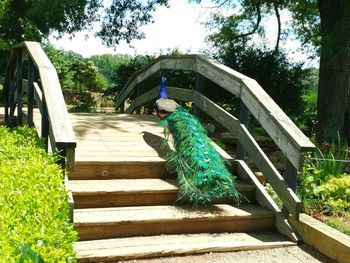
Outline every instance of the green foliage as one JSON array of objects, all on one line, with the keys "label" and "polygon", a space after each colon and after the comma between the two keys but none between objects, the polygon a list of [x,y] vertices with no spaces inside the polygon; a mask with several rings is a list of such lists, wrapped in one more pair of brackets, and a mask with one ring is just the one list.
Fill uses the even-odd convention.
[{"label": "green foliage", "polygon": [[98,68],[100,73],[105,77],[109,84],[110,85],[114,82],[115,78],[114,74],[116,70],[119,66],[129,64],[131,61],[131,56],[127,55],[119,55],[105,54],[103,55],[95,55],[90,57],[89,60],[93,61],[94,63]]},{"label": "green foliage", "polygon": [[267,183],[265,187],[265,189],[267,192],[271,197],[278,207],[281,209],[283,208],[283,203],[282,201],[274,190],[271,185]]},{"label": "green foliage", "polygon": [[330,178],[327,182],[319,186],[317,195],[321,201],[319,204],[323,210],[328,211],[335,214],[345,212],[350,212],[350,176],[345,174],[337,178],[338,177],[334,177]]},{"label": "green foliage", "polygon": [[[155,1],[129,0],[118,1],[78,0],[74,1],[68,0],[1,0],[0,5],[0,73],[4,71],[11,47],[15,44],[25,40],[42,42],[49,34],[53,32],[60,37],[64,33],[72,33],[80,31],[83,29],[91,29],[95,22],[99,23],[101,30],[95,34],[101,37],[108,46],[113,46],[121,40],[125,39],[128,43],[133,39],[139,39],[144,36],[140,30],[141,26],[154,21],[152,16],[157,6],[166,6],[169,0],[153,0]],[[105,9],[105,13],[99,12]]]},{"label": "green foliage", "polygon": [[[218,42],[213,44],[218,48],[217,59],[221,61],[226,65],[256,80],[283,110],[290,116],[296,116],[304,111],[304,104],[302,98],[303,93],[308,87],[304,80],[309,77],[309,72],[303,68],[301,64],[298,64],[289,62],[285,54],[281,52],[278,53],[254,46],[249,46],[248,44],[242,45],[234,43],[229,43],[225,46],[218,46]],[[220,96],[222,97],[231,98],[231,104],[235,100],[233,96]],[[213,93],[218,91],[218,89],[213,89]]]},{"label": "green foliage", "polygon": [[70,51],[57,50],[51,45],[46,45],[44,48],[46,53],[51,61],[55,67],[62,86],[63,88],[67,88],[74,89],[80,91],[105,91],[108,87],[108,82],[104,75],[101,73],[92,60],[86,60],[80,55],[74,52]]},{"label": "green foliage", "polygon": [[47,37],[50,33],[54,31],[60,34],[64,32],[72,33],[88,27],[92,21],[98,18],[96,10],[98,9],[99,5],[97,1],[92,1],[80,0],[76,1],[66,0],[43,0],[39,1],[33,0],[1,0],[0,5],[0,72],[4,72],[11,47],[15,44],[24,41],[36,41],[40,42]]},{"label": "green foliage", "polygon": [[97,70],[97,68],[92,61],[86,60],[88,61],[78,60],[73,60],[70,65],[70,69],[72,76],[72,80],[75,85],[74,88],[75,89],[79,91],[90,89],[92,88],[97,77],[98,68]]},{"label": "green foliage", "polygon": [[235,188],[236,186],[235,177],[231,175],[226,167],[222,158],[213,146],[206,134],[206,132],[197,119],[188,112],[179,106],[174,112],[163,120],[162,125],[166,126],[174,139],[175,152],[170,151],[167,156],[167,167],[170,172],[176,172],[179,182],[180,189],[177,200],[188,201],[195,206],[202,205],[208,205],[218,198],[228,197],[237,202],[239,198],[239,194]]},{"label": "green foliage", "polygon": [[20,253],[21,251],[21,256],[19,260],[20,263],[25,263],[23,262],[29,261],[33,263],[44,263],[44,262],[41,256],[37,253],[31,249],[31,247],[26,244],[21,244],[19,247]]},{"label": "green foliage", "polygon": [[345,190],[345,189],[350,181],[350,177],[344,173],[346,162],[343,161],[348,159],[347,144],[341,143],[339,138],[337,143],[323,145],[321,149],[317,149],[313,157],[309,156],[306,160],[304,165],[303,172],[299,177],[299,185],[298,192],[301,197],[304,207],[308,207],[311,209],[316,209],[322,212],[335,213],[349,211],[348,203],[349,205],[350,192]]},{"label": "green foliage", "polygon": [[44,142],[37,140],[35,130],[23,127],[11,130],[0,125],[0,233],[0,262],[26,262],[30,259],[34,262],[75,262],[74,257],[75,253],[72,246],[77,237],[70,222],[70,208],[68,204],[67,195],[63,182],[63,175],[61,169],[55,162],[57,157],[48,155],[42,147]]}]

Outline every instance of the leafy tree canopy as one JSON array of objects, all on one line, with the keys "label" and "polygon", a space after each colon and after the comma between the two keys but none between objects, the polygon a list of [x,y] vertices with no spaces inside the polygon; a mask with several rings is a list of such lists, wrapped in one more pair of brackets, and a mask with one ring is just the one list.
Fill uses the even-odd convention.
[{"label": "leafy tree canopy", "polygon": [[[7,48],[17,42],[24,40],[34,40],[39,42],[53,31],[60,33],[73,33],[85,29],[91,28],[94,22],[101,22],[101,29],[97,34],[109,45],[117,44],[120,40],[125,39],[128,43],[133,39],[142,37],[144,35],[137,29],[141,26],[152,21],[152,13],[157,5],[167,5],[167,0],[150,0],[146,1],[138,0],[114,0],[107,6],[108,1],[92,0],[2,0],[0,3],[0,38],[2,45],[2,49]],[[100,11],[105,10],[105,12]]]},{"label": "leafy tree canopy", "polygon": [[11,47],[15,44],[24,41],[35,41],[42,42],[50,33],[55,32],[59,34],[66,33],[72,34],[85,29],[92,29],[95,22],[100,24],[100,31],[96,33],[109,47],[119,43],[122,40],[126,40],[129,44],[132,39],[138,39],[143,37],[143,33],[138,30],[141,26],[153,21],[152,14],[156,7],[160,5],[166,6],[168,1],[164,0],[115,0],[111,1],[91,0],[0,0],[0,72],[4,71],[5,67]]},{"label": "leafy tree canopy", "polygon": [[[266,31],[266,20],[274,16],[276,20],[276,28],[275,51],[277,52],[281,45],[281,41],[292,34],[298,36],[304,47],[310,47],[309,51],[314,50],[313,56],[319,51],[320,43],[320,22],[319,13],[317,7],[317,1],[311,0],[303,0],[299,1],[287,0],[282,1],[270,0],[213,0],[217,8],[224,7],[231,11],[229,15],[218,12],[214,12],[212,19],[206,24],[213,29],[219,29],[217,33],[210,35],[210,40],[218,44],[224,45],[228,43],[237,42],[246,42],[252,40],[257,34],[264,38]],[[281,19],[281,14],[290,14],[291,21],[285,22]],[[202,0],[191,0],[198,3]]]}]

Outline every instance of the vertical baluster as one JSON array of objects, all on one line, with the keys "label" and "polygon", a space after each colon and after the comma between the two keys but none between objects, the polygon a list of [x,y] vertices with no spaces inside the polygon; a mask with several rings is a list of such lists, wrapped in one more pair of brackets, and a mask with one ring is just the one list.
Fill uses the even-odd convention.
[{"label": "vertical baluster", "polygon": [[[202,93],[204,89],[204,78],[200,73],[196,73],[195,81],[195,85],[194,90],[200,93]],[[199,118],[200,117],[202,112],[200,108],[194,105],[193,114]]]},{"label": "vertical baluster", "polygon": [[66,166],[66,159],[67,151],[65,147],[59,146],[58,145],[57,149],[60,157],[58,161],[57,162],[61,167],[63,171],[65,170]]},{"label": "vertical baluster", "polygon": [[[137,84],[136,87],[136,94],[135,98],[134,103],[136,102],[136,98],[141,95],[142,92],[140,84]],[[134,110],[135,112],[135,114],[140,114],[141,112],[141,106],[139,106]]]},{"label": "vertical baluster", "polygon": [[8,124],[11,128],[12,127],[16,126],[17,122],[17,120],[15,116],[14,117],[16,107],[15,100],[15,92],[16,88],[15,77],[15,71],[13,68],[10,73],[9,93],[8,97],[9,105],[9,120],[7,126]]},{"label": "vertical baluster", "polygon": [[[249,111],[248,109],[242,101],[241,100],[240,110],[240,114],[239,119],[242,124],[247,128],[248,128],[249,124]],[[245,160],[246,152],[243,146],[239,143],[238,142],[237,149],[237,157],[236,155],[237,159]]]},{"label": "vertical baluster", "polygon": [[33,126],[33,116],[34,98],[34,88],[33,84],[34,80],[34,71],[33,62],[31,58],[32,57],[29,57],[28,62],[28,124],[29,126]]},{"label": "vertical baluster", "polygon": [[6,125],[9,125],[9,105],[10,107],[9,102],[10,86],[9,82],[8,85],[9,85],[7,94],[5,94],[5,120]]},{"label": "vertical baluster", "polygon": [[45,95],[46,94],[42,93],[42,102],[41,117],[42,115],[41,124],[41,137],[44,138],[45,141],[46,151],[48,150],[48,144],[49,128],[49,124],[47,108],[46,104]]},{"label": "vertical baluster", "polygon": [[287,160],[286,167],[286,169],[283,176],[286,182],[291,189],[295,192],[296,192],[297,182],[297,177],[298,171],[289,160]]},{"label": "vertical baluster", "polygon": [[17,125],[22,125],[23,120],[22,109],[23,104],[22,99],[22,49],[19,49],[17,52],[17,62],[16,60],[17,66],[16,64],[17,72],[16,80],[17,92]]}]

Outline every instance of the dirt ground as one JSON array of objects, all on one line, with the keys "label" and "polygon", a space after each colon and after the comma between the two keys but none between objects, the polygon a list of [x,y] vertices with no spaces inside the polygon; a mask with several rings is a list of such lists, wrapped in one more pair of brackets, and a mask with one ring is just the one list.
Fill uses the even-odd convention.
[{"label": "dirt ground", "polygon": [[237,263],[235,262],[244,263],[314,263],[335,263],[335,262],[317,251],[311,247],[306,245],[299,246],[274,249],[261,250],[218,253],[213,253],[196,255],[173,257],[160,258],[137,260],[119,261],[125,263]]}]

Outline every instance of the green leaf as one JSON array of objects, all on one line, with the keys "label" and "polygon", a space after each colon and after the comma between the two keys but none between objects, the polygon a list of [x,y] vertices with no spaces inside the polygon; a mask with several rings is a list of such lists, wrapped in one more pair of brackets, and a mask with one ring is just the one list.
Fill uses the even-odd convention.
[{"label": "green leaf", "polygon": [[32,250],[30,246],[26,244],[21,244],[19,247],[21,254],[20,263],[24,262],[28,260],[29,260],[33,263],[44,263],[44,261],[40,255],[36,252]]}]

